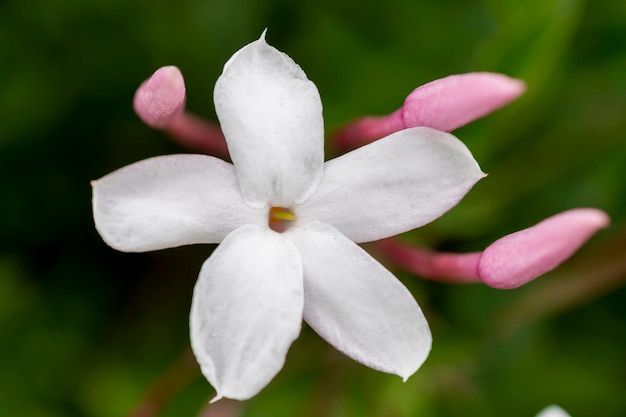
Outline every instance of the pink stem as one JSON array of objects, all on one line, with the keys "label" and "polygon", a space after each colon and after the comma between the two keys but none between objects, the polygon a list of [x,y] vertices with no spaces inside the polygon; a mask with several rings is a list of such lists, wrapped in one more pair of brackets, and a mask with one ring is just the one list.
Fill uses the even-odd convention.
[{"label": "pink stem", "polygon": [[377,117],[375,116],[367,116],[357,120],[349,124],[337,132],[332,139],[332,144],[335,148],[337,152],[341,153],[349,151],[406,128],[402,115],[402,108],[389,115]]},{"label": "pink stem", "polygon": [[171,123],[164,128],[164,131],[173,139],[180,144],[190,149],[227,159],[229,158],[228,148],[223,134],[218,125],[209,122],[199,117],[184,111],[179,113],[172,119]]},{"label": "pink stem", "polygon": [[438,281],[450,283],[474,283],[481,282],[478,273],[478,265],[481,254],[479,252],[463,254],[446,253],[433,251],[401,242],[395,238],[391,238],[377,242],[378,246],[387,258],[401,268],[416,274],[422,277]]}]

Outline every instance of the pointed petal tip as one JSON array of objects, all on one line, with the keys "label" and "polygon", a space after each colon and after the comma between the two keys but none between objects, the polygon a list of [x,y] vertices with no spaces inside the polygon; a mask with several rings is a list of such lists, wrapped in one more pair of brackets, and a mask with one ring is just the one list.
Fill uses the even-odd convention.
[{"label": "pointed petal tip", "polygon": [[262,52],[262,53],[268,50],[268,49],[273,51],[271,52],[280,52],[275,48],[267,42],[267,36],[268,28],[265,28],[258,39],[250,43],[250,46],[257,48],[257,50]]},{"label": "pointed petal tip", "polygon": [[171,123],[175,116],[179,114],[184,109],[186,93],[184,81],[182,74],[178,68],[174,66],[164,66],[155,71],[154,74],[139,87],[135,94],[133,104],[134,109],[137,115],[149,126],[156,129],[164,129]]},{"label": "pointed petal tip", "polygon": [[[222,74],[226,73],[231,64],[236,61],[237,58],[243,54],[244,55],[252,49],[253,50],[258,47],[271,47],[266,41],[267,27],[262,32],[259,38],[249,43],[235,52],[226,62],[223,67]],[[215,97],[215,90],[214,92],[214,99]]]},{"label": "pointed petal tip", "polygon": [[398,372],[397,375],[401,377],[403,384],[420,369],[428,357],[430,353],[432,346],[432,336],[428,328],[427,340],[423,342],[423,346],[416,349],[417,353],[413,366],[403,372]]},{"label": "pointed petal tip", "polygon": [[209,404],[213,404],[220,400],[224,398],[224,396],[218,392],[215,397],[212,398],[209,402]]},{"label": "pointed petal tip", "polygon": [[419,371],[428,358],[432,349],[432,334],[427,323],[425,323],[425,328],[423,329],[419,343],[413,346],[412,357],[407,356],[406,360],[402,363],[397,363],[395,367],[387,370],[383,369],[378,369],[384,372],[389,372],[400,377],[403,383],[406,383],[408,379]]},{"label": "pointed petal tip", "polygon": [[397,372],[396,375],[397,375],[401,378],[403,383],[406,383],[410,377],[412,377],[421,367],[425,361],[428,355],[429,355],[430,349],[424,354],[420,354],[420,356],[424,356],[419,359],[419,362],[415,365],[409,370],[402,372]]},{"label": "pointed petal tip", "polygon": [[483,253],[479,262],[478,269],[480,278],[486,285],[500,289],[513,289],[525,284],[552,270],[569,258],[598,231],[610,225],[610,218],[604,211],[593,208],[579,208],[569,210],[550,217],[531,227],[508,235],[491,244]]}]

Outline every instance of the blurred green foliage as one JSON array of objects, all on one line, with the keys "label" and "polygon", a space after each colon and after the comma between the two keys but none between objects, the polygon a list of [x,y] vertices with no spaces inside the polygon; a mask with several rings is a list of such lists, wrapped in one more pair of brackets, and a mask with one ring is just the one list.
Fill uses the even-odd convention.
[{"label": "blurred green foliage", "polygon": [[404,385],[399,378],[374,372],[338,354],[307,327],[290,351],[285,368],[264,392],[242,405],[243,416],[527,417],[556,402],[575,416],[626,416],[626,293],[625,289],[626,176],[626,2],[607,0],[456,0],[320,1],[313,2],[217,0],[146,1],[6,0],[0,4],[0,376],[0,415],[16,417],[123,416],[147,397],[160,399],[160,416],[196,416],[213,392],[188,356],[188,312],[194,279],[212,247],[187,247],[146,254],[122,254],[107,247],[96,234],[91,217],[89,181],[129,163],[154,155],[182,152],[163,135],[144,127],[131,110],[134,89],[160,65],[179,65],[186,79],[189,110],[213,120],[212,87],[229,55],[269,28],[267,40],[299,63],[321,91],[328,132],[361,115],[390,113],[418,85],[451,74],[477,70],[500,71],[526,80],[528,94],[507,108],[457,131],[489,175],[451,213],[405,238],[447,250],[478,251],[500,236],[531,225],[556,212],[577,206],[595,206],[608,211],[614,222],[564,267],[521,289],[505,292],[479,286],[455,286],[426,282],[397,271],[425,311],[434,333],[434,348],[425,366]]}]

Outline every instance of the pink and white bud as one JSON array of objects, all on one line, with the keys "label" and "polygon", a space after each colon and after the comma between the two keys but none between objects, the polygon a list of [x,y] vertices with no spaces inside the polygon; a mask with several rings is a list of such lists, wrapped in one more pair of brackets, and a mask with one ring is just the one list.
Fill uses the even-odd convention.
[{"label": "pink and white bud", "polygon": [[501,74],[485,72],[476,72],[449,76],[436,80],[415,89],[406,99],[402,107],[388,116],[376,117],[370,116],[359,119],[345,127],[336,134],[335,145],[338,149],[345,150],[353,149],[403,129],[422,126],[429,127],[444,131],[451,131],[488,114],[504,106],[524,93],[526,86],[524,82]]},{"label": "pink and white bud", "polygon": [[445,131],[452,131],[492,112],[502,107],[520,96],[526,89],[525,82],[501,74],[485,72],[476,72],[449,76],[426,84],[416,89],[407,97],[401,110],[403,119],[406,127],[425,126]]},{"label": "pink and white bud", "polygon": [[501,289],[511,289],[521,286],[552,270],[570,257],[597,231],[608,226],[610,221],[608,215],[600,210],[592,208],[580,208],[566,211],[548,218],[534,226],[508,235],[494,242],[482,252],[459,254],[432,251],[400,242],[394,239],[388,239],[377,243],[387,258],[402,268],[423,277],[448,283],[471,283],[482,282],[491,287]]},{"label": "pink and white bud", "polygon": [[521,286],[543,274],[552,270],[570,257],[594,234],[599,230],[607,227],[611,221],[604,211],[592,208],[580,208],[566,211],[550,217],[531,227],[508,235],[491,244],[482,254],[478,267],[478,273],[482,281],[491,287],[503,289],[509,289]]},{"label": "pink and white bud", "polygon": [[144,123],[153,128],[158,129],[164,129],[168,127],[176,117],[179,114],[184,110],[186,94],[185,86],[183,77],[179,69],[174,66],[166,66],[159,69],[147,80],[138,88],[134,97],[134,110]]}]

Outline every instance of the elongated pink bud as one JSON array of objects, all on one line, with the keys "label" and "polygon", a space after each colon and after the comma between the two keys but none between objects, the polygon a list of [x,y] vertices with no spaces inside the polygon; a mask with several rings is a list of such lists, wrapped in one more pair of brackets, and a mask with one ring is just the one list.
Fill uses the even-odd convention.
[{"label": "elongated pink bud", "polygon": [[592,208],[580,208],[563,212],[546,219],[534,226],[508,235],[493,243],[482,252],[458,254],[433,251],[401,242],[394,238],[377,242],[377,246],[390,261],[394,262],[397,266],[422,277],[448,283],[471,283],[482,282],[497,289],[509,289],[521,286],[550,271],[566,260],[597,231],[608,226],[609,218],[607,214],[600,210]]},{"label": "elongated pink bud", "polygon": [[508,235],[491,244],[483,253],[478,266],[478,272],[482,281],[493,288],[508,289],[518,287],[553,269],[567,259],[595,233],[599,230],[608,226],[610,221],[608,215],[603,211],[592,208],[580,208],[563,212],[546,219],[534,226]]},{"label": "elongated pink bud", "polygon": [[138,116],[149,126],[155,129],[163,129],[170,125],[173,119],[184,110],[186,94],[185,86],[183,77],[179,69],[174,66],[166,66],[160,68],[147,80],[138,88],[134,97],[134,109]]},{"label": "elongated pink bud", "polygon": [[477,72],[450,76],[428,83],[416,89],[407,97],[402,108],[402,115],[406,127],[425,126],[445,131],[451,131],[486,115],[502,107],[518,97],[526,90],[525,82],[501,74],[485,72]]},{"label": "elongated pink bud", "polygon": [[518,97],[526,90],[525,82],[501,74],[485,72],[476,72],[449,76],[433,81],[417,88],[408,96],[400,109],[387,116],[377,117],[369,116],[356,120],[339,131],[334,138],[336,148],[342,151],[350,150],[406,128],[424,126],[446,131],[451,131],[488,114],[502,107]]}]

